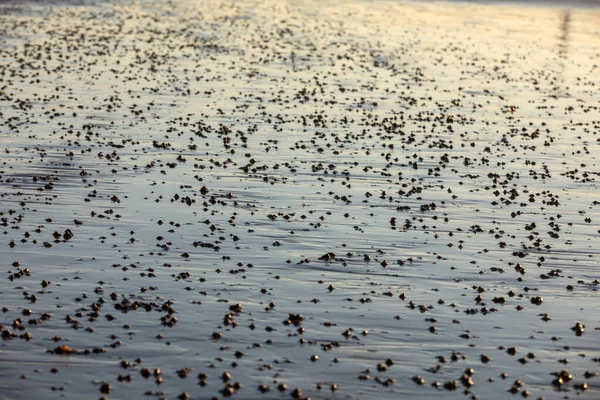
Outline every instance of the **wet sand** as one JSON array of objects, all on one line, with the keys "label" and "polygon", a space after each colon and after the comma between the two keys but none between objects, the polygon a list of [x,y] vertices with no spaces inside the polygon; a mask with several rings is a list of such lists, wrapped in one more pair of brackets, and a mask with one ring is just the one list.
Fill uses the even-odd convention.
[{"label": "wet sand", "polygon": [[562,398],[595,399],[600,398],[599,191],[600,121],[600,13],[597,9],[460,3],[331,1],[175,2],[33,2],[17,5],[0,2],[0,216],[2,222],[0,300],[0,399],[273,398],[389,399],[404,398]]}]

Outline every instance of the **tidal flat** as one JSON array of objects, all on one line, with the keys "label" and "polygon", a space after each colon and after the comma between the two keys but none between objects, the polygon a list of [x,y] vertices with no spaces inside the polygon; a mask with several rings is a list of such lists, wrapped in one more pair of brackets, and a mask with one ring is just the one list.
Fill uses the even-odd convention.
[{"label": "tidal flat", "polygon": [[600,399],[600,10],[588,2],[543,5],[343,0],[313,1],[53,0],[0,3],[0,152],[0,398],[5,399],[307,399],[507,399]]}]

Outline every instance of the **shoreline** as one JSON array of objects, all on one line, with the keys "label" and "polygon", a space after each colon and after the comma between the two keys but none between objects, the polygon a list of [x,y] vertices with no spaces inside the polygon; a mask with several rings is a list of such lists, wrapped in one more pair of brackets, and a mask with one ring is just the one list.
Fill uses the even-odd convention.
[{"label": "shoreline", "polygon": [[[455,4],[476,5],[503,6],[509,7],[514,6],[547,8],[576,9],[585,9],[598,10],[600,7],[600,1],[596,0],[575,0],[571,1],[567,0],[408,0],[409,2],[420,3],[440,3]],[[383,1],[394,1],[392,0],[380,0]]]}]

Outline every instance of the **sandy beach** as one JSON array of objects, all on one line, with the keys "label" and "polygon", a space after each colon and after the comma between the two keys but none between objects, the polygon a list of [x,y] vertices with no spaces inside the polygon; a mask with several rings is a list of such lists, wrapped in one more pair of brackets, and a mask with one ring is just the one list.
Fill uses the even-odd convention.
[{"label": "sandy beach", "polygon": [[324,1],[137,0],[0,2],[0,269],[0,399],[387,399],[410,398],[437,399],[600,399],[600,165],[600,10],[595,2],[469,2],[328,0]]}]

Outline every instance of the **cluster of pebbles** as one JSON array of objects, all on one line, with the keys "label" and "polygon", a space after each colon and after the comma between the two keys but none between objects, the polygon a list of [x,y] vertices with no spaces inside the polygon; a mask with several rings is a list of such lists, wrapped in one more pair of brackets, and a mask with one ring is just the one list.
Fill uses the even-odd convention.
[{"label": "cluster of pebbles", "polygon": [[0,398],[200,399],[211,398],[481,398],[600,398],[599,191],[600,121],[600,13],[594,10],[431,3],[274,1],[117,1],[107,2],[0,4],[0,269]]}]

